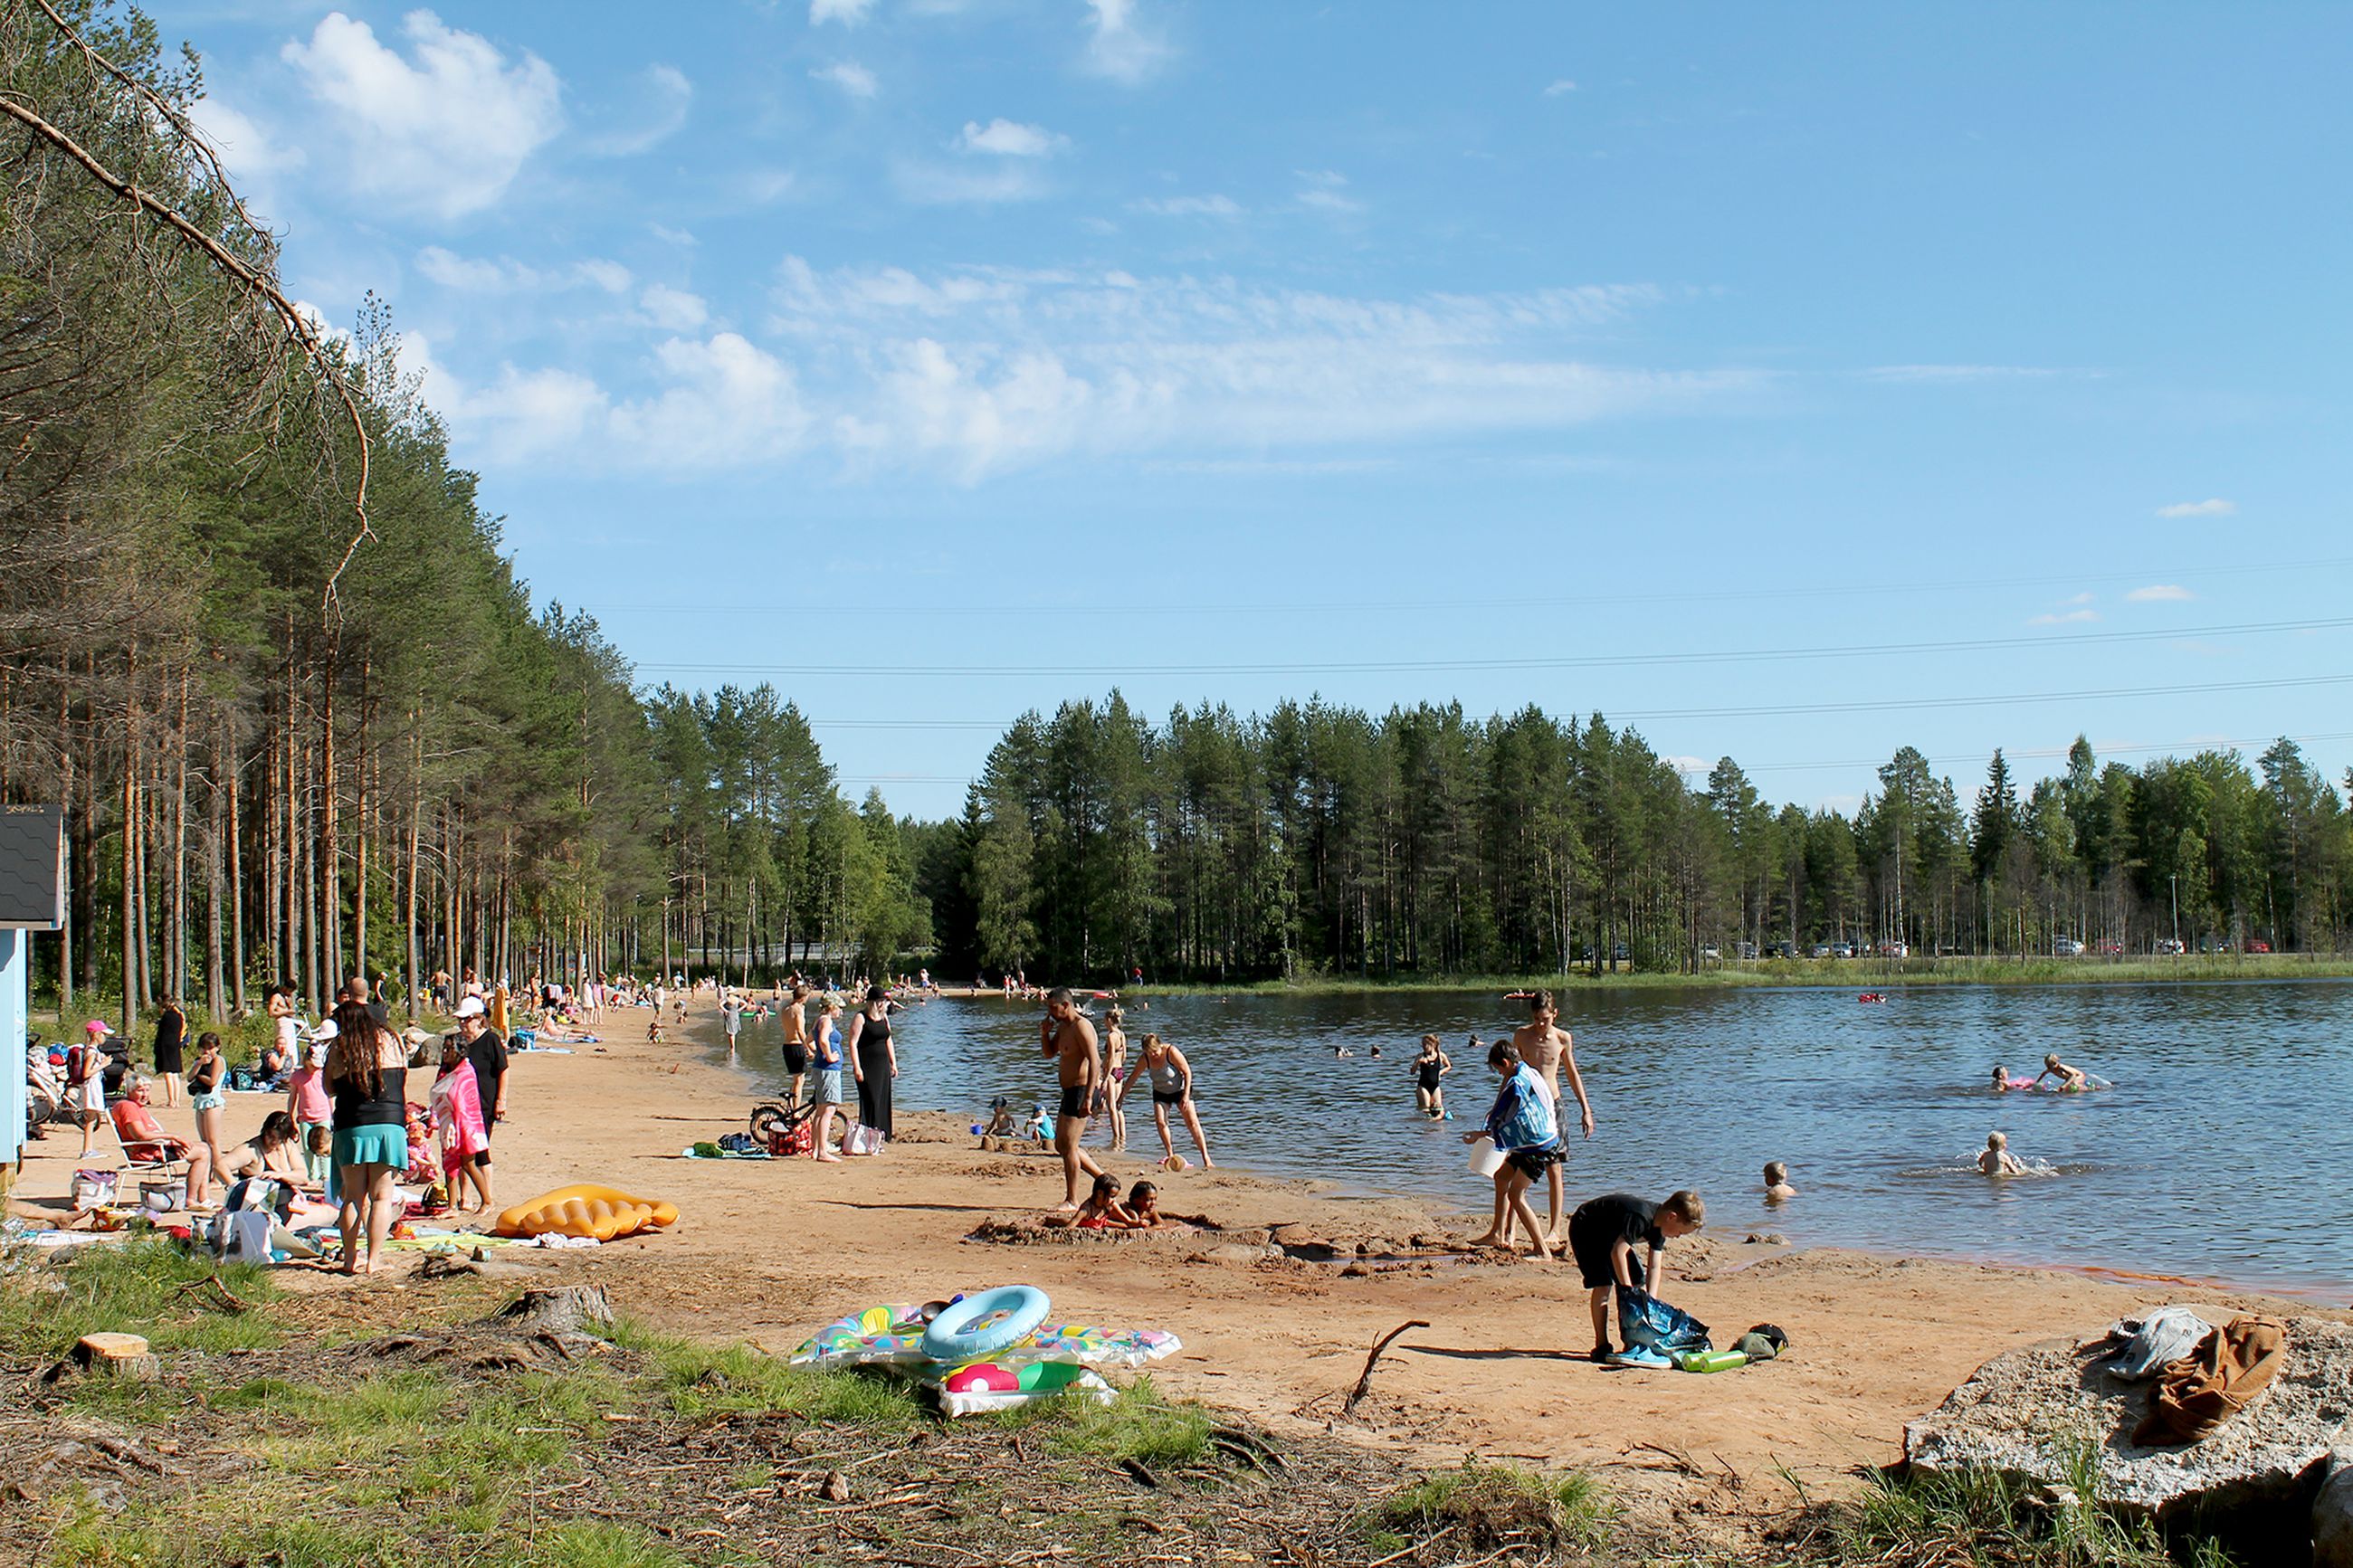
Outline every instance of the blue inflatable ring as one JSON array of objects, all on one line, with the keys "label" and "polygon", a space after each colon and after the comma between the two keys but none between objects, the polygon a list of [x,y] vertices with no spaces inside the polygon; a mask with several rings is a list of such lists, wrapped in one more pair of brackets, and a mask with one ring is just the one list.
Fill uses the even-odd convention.
[{"label": "blue inflatable ring", "polygon": [[953,1303],[925,1329],[921,1342],[922,1352],[936,1362],[959,1363],[1003,1351],[1029,1337],[1043,1323],[1051,1307],[1045,1292],[1029,1286],[1008,1286],[975,1293]]}]

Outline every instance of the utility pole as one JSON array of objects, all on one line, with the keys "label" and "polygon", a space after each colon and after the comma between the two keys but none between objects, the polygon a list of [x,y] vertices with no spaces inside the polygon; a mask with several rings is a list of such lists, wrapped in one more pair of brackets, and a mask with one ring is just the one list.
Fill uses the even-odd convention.
[{"label": "utility pole", "polygon": [[2176,953],[2181,952],[2179,933],[2178,889],[2178,872],[2169,874],[2168,879],[2171,896],[2173,939]]}]

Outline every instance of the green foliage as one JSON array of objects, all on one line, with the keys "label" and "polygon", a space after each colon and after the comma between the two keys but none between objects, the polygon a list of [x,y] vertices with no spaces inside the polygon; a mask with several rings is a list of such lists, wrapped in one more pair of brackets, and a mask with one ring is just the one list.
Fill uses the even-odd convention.
[{"label": "green foliage", "polygon": [[649,1356],[653,1386],[670,1412],[689,1417],[744,1414],[790,1415],[814,1421],[846,1423],[886,1431],[909,1428],[928,1417],[902,1383],[853,1373],[813,1373],[742,1344],[714,1345],[652,1334],[626,1327],[617,1339]]},{"label": "green foliage", "polygon": [[1591,1478],[1577,1472],[1543,1474],[1512,1465],[1472,1461],[1457,1469],[1429,1474],[1369,1509],[1360,1526],[1362,1532],[1399,1542],[1396,1549],[1447,1531],[1449,1552],[1479,1552],[1509,1544],[1521,1551],[1556,1552],[1590,1548],[1599,1542],[1611,1513],[1606,1497]]},{"label": "green foliage", "polygon": [[2179,1560],[2203,1568],[2228,1568],[2233,1559],[2217,1543],[2208,1539],[2183,1542],[2179,1559],[2151,1522],[2127,1522],[2089,1500],[2096,1497],[2097,1457],[2088,1444],[2077,1443],[2065,1454],[2067,1479],[2052,1501],[2023,1484],[1989,1472],[1973,1471],[1891,1477],[1875,1474],[1860,1500],[1833,1507],[1830,1541],[1834,1561],[1896,1564],[2015,1564],[2024,1568],[2173,1568]]},{"label": "green foliage", "polygon": [[1108,1404],[1084,1394],[1072,1394],[1002,1413],[988,1418],[1003,1427],[1043,1429],[1050,1434],[1050,1445],[1058,1453],[1116,1463],[1130,1459],[1151,1467],[1175,1468],[1201,1462],[1209,1457],[1213,1419],[1197,1405],[1169,1403],[1157,1392],[1148,1375],[1140,1375]]},{"label": "green foliage", "polygon": [[164,1239],[135,1239],[121,1245],[94,1245],[66,1262],[0,1277],[0,1355],[21,1361],[61,1358],[83,1334],[103,1331],[143,1335],[157,1351],[187,1350],[214,1353],[278,1343],[280,1333],[266,1312],[227,1313],[206,1306],[202,1296],[182,1291],[216,1274],[235,1296],[248,1303],[265,1304],[280,1294],[266,1270],[249,1264],[220,1265]]}]

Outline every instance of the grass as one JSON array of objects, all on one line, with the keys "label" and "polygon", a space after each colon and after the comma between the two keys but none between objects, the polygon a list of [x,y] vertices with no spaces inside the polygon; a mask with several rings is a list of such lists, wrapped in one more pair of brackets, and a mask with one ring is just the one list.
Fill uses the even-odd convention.
[{"label": "grass", "polygon": [[1108,1404],[1092,1397],[1071,1395],[998,1414],[992,1419],[1000,1428],[1050,1428],[1051,1448],[1063,1456],[1119,1463],[1132,1460],[1153,1468],[1175,1470],[1209,1458],[1214,1419],[1205,1408],[1188,1404],[1172,1404],[1160,1395],[1148,1375],[1140,1375]]},{"label": "grass", "polygon": [[1875,1477],[1862,1498],[1833,1509],[1828,1542],[1833,1563],[1885,1564],[1890,1568],[2000,1564],[2028,1568],[2232,1568],[2234,1559],[2211,1538],[2185,1541],[2177,1554],[2151,1521],[2126,1520],[2096,1503],[2097,1459],[2090,1445],[2076,1442],[2063,1455],[2066,1483],[2052,1493],[1995,1474],[1978,1471]]},{"label": "grass", "polygon": [[69,1263],[30,1270],[0,1285],[0,1358],[56,1360],[65,1355],[82,1335],[100,1331],[142,1334],[157,1352],[185,1351],[211,1353],[263,1348],[279,1343],[282,1332],[267,1310],[232,1313],[204,1305],[204,1296],[182,1290],[216,1275],[233,1295],[259,1310],[279,1298],[280,1291],[266,1271],[253,1265],[222,1265],[189,1253],[165,1239],[156,1238],[89,1247]]},{"label": "grass", "polygon": [[671,1414],[689,1419],[733,1415],[774,1415],[891,1431],[906,1430],[931,1418],[904,1385],[878,1377],[848,1373],[808,1371],[743,1345],[712,1345],[651,1333],[636,1324],[623,1323],[615,1342],[643,1352],[649,1359],[651,1381],[660,1404]]},{"label": "grass", "polygon": [[1445,1534],[1448,1557],[1506,1547],[1546,1553],[1590,1550],[1600,1543],[1611,1511],[1599,1485],[1583,1473],[1544,1474],[1515,1466],[1473,1461],[1458,1469],[1427,1474],[1374,1506],[1362,1521],[1362,1532],[1375,1555],[1405,1554],[1418,1542],[1428,1546]]}]

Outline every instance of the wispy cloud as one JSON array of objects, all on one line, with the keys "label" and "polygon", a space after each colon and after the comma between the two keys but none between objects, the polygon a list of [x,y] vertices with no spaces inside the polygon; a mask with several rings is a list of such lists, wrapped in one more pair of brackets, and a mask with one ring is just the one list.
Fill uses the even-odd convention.
[{"label": "wispy cloud", "polygon": [[426,247],[414,258],[418,272],[435,283],[455,291],[480,294],[548,290],[586,286],[618,294],[631,286],[632,275],[628,268],[605,258],[588,258],[555,268],[532,267],[507,256],[495,258],[461,257],[441,247]]},{"label": "wispy cloud", "polygon": [[331,132],[346,152],[346,176],[355,191],[451,219],[498,203],[533,153],[554,138],[564,125],[561,80],[553,67],[528,50],[512,61],[485,37],[448,27],[429,10],[412,10],[401,23],[415,61],[379,42],[370,26],[336,12],[319,21],[309,40],[290,40],[280,53],[327,115]]},{"label": "wispy cloud", "polygon": [[967,121],[953,145],[959,152],[1012,157],[1039,158],[1049,156],[1069,145],[1068,138],[1035,124],[1026,124],[997,118],[984,125],[976,121]]},{"label": "wispy cloud", "polygon": [[1225,195],[1213,193],[1200,195],[1184,195],[1162,198],[1140,198],[1127,203],[1129,210],[1162,216],[1177,217],[1208,217],[1227,220],[1240,219],[1245,209]]},{"label": "wispy cloud", "polygon": [[899,163],[892,171],[893,184],[905,199],[918,204],[992,205],[1037,200],[1049,194],[1050,186],[1032,160],[997,160],[985,164],[959,163],[951,166],[911,162]]},{"label": "wispy cloud", "polygon": [[2167,519],[2227,516],[2235,513],[2237,508],[2233,501],[2218,497],[2198,501],[2175,503],[2158,508],[2157,516]]},{"label": "wispy cloud", "polygon": [[675,289],[660,283],[649,285],[640,297],[640,307],[657,326],[674,332],[692,331],[702,327],[708,319],[708,308],[702,298],[691,292]]},{"label": "wispy cloud", "polygon": [[1333,171],[1297,171],[1297,176],[1303,184],[1295,200],[1303,206],[1335,213],[1355,214],[1364,210],[1364,203],[1344,194],[1349,183],[1345,175]]},{"label": "wispy cloud", "polygon": [[2101,617],[2096,610],[2085,607],[2044,613],[2030,618],[2026,624],[2034,626],[2042,626],[2097,622]]},{"label": "wispy cloud", "polygon": [[1157,72],[1172,54],[1167,42],[1157,33],[1137,22],[1138,0],[1088,0],[1090,36],[1083,61],[1091,72],[1128,86],[1138,85]]},{"label": "wispy cloud", "polygon": [[2196,595],[2185,587],[2174,584],[2156,584],[2133,589],[2125,595],[2128,602],[2142,603],[2165,602],[2185,602],[2194,600]]},{"label": "wispy cloud", "polygon": [[808,19],[812,26],[837,22],[846,26],[857,26],[866,20],[873,6],[874,0],[809,0]]},{"label": "wispy cloud", "polygon": [[2009,379],[2041,379],[2092,374],[2065,368],[1968,363],[1917,363],[1872,367],[1862,374],[1868,379],[1881,382],[1922,384],[1981,382]]},{"label": "wispy cloud", "polygon": [[877,79],[870,69],[853,61],[841,61],[810,70],[811,79],[829,83],[853,98],[872,100],[880,89]]},{"label": "wispy cloud", "polygon": [[684,127],[690,115],[694,91],[691,79],[680,69],[662,63],[648,67],[629,116],[638,122],[589,139],[589,150],[607,156],[632,156],[649,151]]},{"label": "wispy cloud", "polygon": [[1556,79],[1543,89],[1543,95],[1548,98],[1563,96],[1577,89],[1577,83],[1570,79]]}]

